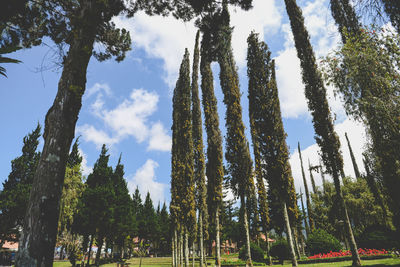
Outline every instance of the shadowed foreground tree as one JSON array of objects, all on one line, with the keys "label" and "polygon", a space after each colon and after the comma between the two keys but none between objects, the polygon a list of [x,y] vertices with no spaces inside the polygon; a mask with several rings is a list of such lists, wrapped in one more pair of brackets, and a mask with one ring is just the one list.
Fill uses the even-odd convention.
[{"label": "shadowed foreground tree", "polygon": [[344,176],[343,165],[343,161],[340,150],[340,142],[338,137],[334,130],[333,122],[326,96],[326,89],[323,83],[321,75],[317,68],[314,52],[311,45],[308,33],[305,27],[302,13],[295,0],[285,0],[286,9],[289,17],[297,52],[302,70],[302,78],[305,85],[305,93],[308,103],[309,109],[313,118],[314,129],[316,134],[315,138],[317,143],[321,149],[323,161],[327,169],[327,172],[332,175],[334,181],[341,217],[344,223],[347,238],[349,241],[352,254],[353,266],[360,266],[361,264],[350,222],[342,195],[340,182],[339,178]]},{"label": "shadowed foreground tree", "polygon": [[[40,1],[45,11],[43,16],[47,19],[43,23],[48,31],[46,35],[52,39],[59,47],[67,46],[68,50],[63,59],[62,64],[63,68],[56,97],[46,116],[45,123],[43,151],[35,174],[24,224],[24,231],[21,239],[19,251],[16,260],[16,266],[50,266],[53,260],[54,248],[56,240],[60,198],[63,184],[68,153],[74,135],[76,123],[81,106],[83,93],[85,92],[87,67],[92,54],[100,61],[115,57],[117,61],[123,60],[131,44],[129,33],[124,30],[117,29],[111,19],[125,10],[125,1],[119,0],[102,1],[98,0],[58,0],[56,1]],[[149,13],[163,13],[166,1],[131,1],[129,9],[130,16],[140,9],[144,9]],[[98,51],[93,50],[95,42],[105,49]]]},{"label": "shadowed foreground tree", "polygon": [[[292,262],[292,266],[297,266],[297,262],[292,234],[292,227],[297,223],[293,220],[290,226],[288,209],[292,208],[294,187],[289,162],[289,155],[286,143],[286,134],[283,127],[277,88],[275,77],[275,67],[274,62],[270,58],[270,53],[267,46],[264,42],[259,42],[257,34],[251,33],[248,39],[248,52],[247,56],[248,64],[249,90],[249,109],[252,131],[253,143],[260,149],[261,163],[264,169],[270,192],[279,197],[285,223]],[[295,210],[291,211],[295,215]]]}]

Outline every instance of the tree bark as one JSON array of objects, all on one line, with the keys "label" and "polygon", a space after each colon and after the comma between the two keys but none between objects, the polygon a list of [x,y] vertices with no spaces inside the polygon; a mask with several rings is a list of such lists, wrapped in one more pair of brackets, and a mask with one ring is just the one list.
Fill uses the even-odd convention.
[{"label": "tree bark", "polygon": [[270,245],[268,239],[269,241],[269,232],[266,232],[267,247],[267,251],[268,265],[272,265],[272,259],[270,253]]},{"label": "tree bark", "polygon": [[[98,266],[100,265],[100,260],[101,252],[102,246],[103,248],[104,238],[102,237],[100,237],[98,241],[97,239],[98,245],[97,243],[98,247],[95,260],[95,265]],[[122,259],[121,255],[122,256],[120,251],[119,250],[120,254],[120,256]]]},{"label": "tree bark", "polygon": [[172,255],[172,266],[174,267],[178,266],[176,264],[175,258],[176,259],[175,243],[175,235],[176,231],[174,231],[174,235],[172,237],[171,247]]},{"label": "tree bark", "polygon": [[297,263],[293,240],[291,230],[287,208],[285,201],[283,201],[283,210],[284,220],[286,225],[287,235],[290,251],[291,258],[292,262],[292,266],[298,266]]},{"label": "tree bark", "polygon": [[90,261],[92,248],[94,237],[92,234],[91,239],[89,245],[88,257],[87,262],[87,266],[91,265],[90,264]]},{"label": "tree bark", "polygon": [[243,222],[245,230],[245,237],[246,239],[245,241],[247,253],[246,267],[249,263],[251,267],[252,266],[253,266],[251,257],[250,238],[249,227],[248,220],[247,209],[245,199],[245,198],[242,194],[241,199],[241,205],[243,209]]},{"label": "tree bark", "polygon": [[200,231],[199,235],[200,259],[200,267],[203,267],[204,259],[204,245],[203,228],[203,224],[202,215],[200,211],[199,214],[199,231]]},{"label": "tree bark", "polygon": [[219,207],[216,208],[215,217],[216,215],[215,219],[216,239],[215,253],[216,259],[216,263],[218,267],[222,266],[221,265],[220,245],[220,231],[219,214]]},{"label": "tree bark", "polygon": [[[16,266],[53,266],[54,250],[56,241],[60,199],[63,185],[68,154],[72,140],[74,136],[76,122],[81,108],[82,96],[85,90],[87,68],[92,52],[95,35],[93,28],[97,25],[88,25],[77,30],[66,57],[61,77],[59,81],[57,94],[53,104],[46,115],[45,124],[43,149],[39,163],[35,173],[25,217],[23,230],[19,244],[19,249],[16,260]],[[81,18],[88,16],[90,11],[89,4],[82,7]]]},{"label": "tree bark", "polygon": [[184,235],[184,255],[185,267],[189,267],[189,234],[187,229],[185,226]]}]

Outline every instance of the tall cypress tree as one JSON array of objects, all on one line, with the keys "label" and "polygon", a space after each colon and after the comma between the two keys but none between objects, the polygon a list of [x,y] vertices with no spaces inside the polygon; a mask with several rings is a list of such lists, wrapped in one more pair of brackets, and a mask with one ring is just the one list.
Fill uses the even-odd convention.
[{"label": "tall cypress tree", "polygon": [[7,179],[3,183],[3,189],[0,193],[0,242],[8,241],[18,241],[19,237],[19,233],[18,228],[23,226],[23,221],[29,198],[30,191],[33,181],[33,177],[41,154],[36,150],[39,143],[39,139],[41,135],[41,126],[38,124],[34,130],[26,136],[23,139],[22,155],[11,161],[11,171]]},{"label": "tall cypress tree", "polygon": [[172,178],[174,185],[174,205],[179,207],[178,219],[185,230],[185,261],[188,266],[188,233],[194,231],[194,224],[196,220],[196,215],[194,189],[194,157],[192,133],[191,91],[190,78],[190,69],[189,54],[186,48],[180,69],[179,77],[174,91],[173,108],[173,150],[172,163],[173,169]]},{"label": "tall cypress tree", "polygon": [[209,31],[203,31],[203,36],[201,46],[201,60],[200,64],[202,99],[202,103],[204,112],[206,133],[207,133],[207,161],[206,165],[208,209],[208,213],[215,227],[216,257],[217,264],[219,267],[221,263],[220,254],[220,229],[219,216],[221,211],[222,201],[222,185],[224,174],[223,165],[222,142],[222,138],[219,126],[219,120],[217,108],[217,101],[214,93],[213,80],[213,74],[211,68],[211,63],[213,59],[212,55],[210,55],[210,41],[211,36]]},{"label": "tall cypress tree", "polygon": [[79,136],[75,141],[69,154],[67,161],[67,167],[73,168],[75,166],[82,163],[82,159],[83,159],[80,153],[79,152]]},{"label": "tall cypress tree", "polygon": [[399,34],[400,32],[400,2],[397,0],[381,0],[381,1],[384,5],[385,12],[387,13],[390,18],[392,24],[396,29]]},{"label": "tall cypress tree", "polygon": [[340,142],[338,137],[334,130],[333,122],[326,96],[326,89],[323,83],[321,75],[317,68],[315,57],[309,38],[309,36],[304,24],[304,18],[300,9],[297,5],[296,0],[285,0],[286,9],[289,17],[295,43],[302,70],[302,78],[305,85],[305,94],[308,101],[308,106],[312,116],[316,136],[315,137],[317,143],[321,149],[323,162],[324,162],[328,172],[332,175],[334,182],[340,209],[340,213],[345,225],[346,235],[350,242],[350,246],[352,254],[353,266],[360,266],[361,264],[357,248],[344,200],[342,195],[339,177],[344,175],[343,166],[343,160],[340,151]]},{"label": "tall cypress tree", "polygon": [[309,226],[306,219],[307,217],[307,215],[305,211],[303,198],[303,194],[301,188],[300,189],[300,195],[302,211],[304,222],[304,224],[306,232],[307,238],[310,232]]},{"label": "tall cypress tree", "polygon": [[[286,134],[283,127],[277,88],[275,77],[274,62],[270,58],[270,53],[266,44],[258,41],[257,35],[253,32],[248,39],[248,52],[247,56],[248,64],[249,90],[249,107],[251,119],[252,133],[254,136],[253,141],[260,150],[261,160],[265,170],[270,192],[280,198],[276,201],[280,201],[288,238],[293,266],[297,266],[294,244],[292,237],[292,228],[289,221],[288,209],[293,207],[293,192],[296,200],[296,195],[294,191],[293,180],[289,163],[289,155],[286,143]],[[295,214],[295,209],[291,213]]]},{"label": "tall cypress tree", "polygon": [[352,162],[355,174],[356,179],[361,178],[361,175],[358,168],[357,162],[356,162],[354,154],[348,137],[347,133],[346,131],[345,135],[349,150],[350,155]]},{"label": "tall cypress tree", "polygon": [[310,178],[313,190],[313,193],[316,194],[317,192],[316,186],[313,174],[312,175],[313,165],[312,167],[309,158],[308,160],[308,164],[309,168]]},{"label": "tall cypress tree", "polygon": [[303,164],[301,151],[300,147],[300,143],[298,141],[298,147],[299,157],[301,165],[302,174],[305,191],[306,196],[307,212],[309,223],[310,230],[311,232],[314,231],[315,228],[314,221],[312,214],[312,209],[310,197],[309,193],[308,186],[304,170]]},{"label": "tall cypress tree", "polygon": [[356,33],[360,30],[360,25],[354,9],[348,0],[330,0],[331,13],[337,25],[342,38],[342,42],[345,43],[346,41],[346,36],[344,35],[344,31]]},{"label": "tall cypress tree", "polygon": [[220,17],[221,24],[217,34],[219,47],[217,57],[218,62],[220,66],[220,82],[224,97],[224,103],[226,106],[226,117],[225,115],[227,133],[226,140],[226,148],[225,157],[227,161],[227,169],[230,178],[229,182],[235,194],[240,197],[241,205],[243,212],[243,220],[246,237],[245,242],[247,250],[247,256],[251,265],[250,238],[247,206],[246,203],[250,200],[251,194],[251,190],[254,185],[252,174],[252,161],[250,155],[248,142],[244,133],[244,125],[242,119],[242,110],[240,102],[241,95],[239,85],[239,80],[231,46],[231,37],[230,18],[227,5],[227,1],[223,0],[223,8]]},{"label": "tall cypress tree", "polygon": [[194,171],[197,195],[196,198],[197,205],[199,212],[198,216],[199,228],[199,237],[200,259],[200,266],[203,266],[205,261],[204,257],[204,240],[208,238],[208,225],[207,196],[207,191],[205,177],[205,159],[203,149],[202,121],[201,114],[201,109],[199,96],[198,75],[199,71],[200,53],[199,45],[200,31],[198,31],[196,35],[193,64],[192,81],[192,112],[193,134],[194,158]]}]

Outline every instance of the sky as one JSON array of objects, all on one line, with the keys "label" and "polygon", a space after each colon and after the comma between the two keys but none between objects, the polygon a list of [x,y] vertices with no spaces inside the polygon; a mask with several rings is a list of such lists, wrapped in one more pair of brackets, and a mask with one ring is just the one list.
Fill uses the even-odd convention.
[{"label": "sky", "polygon": [[[125,168],[125,177],[131,194],[138,186],[143,198],[148,191],[154,203],[170,202],[172,96],[184,50],[188,48],[192,57],[196,30],[193,22],[184,23],[171,17],[149,16],[139,11],[133,18],[114,17],[115,24],[130,31],[133,48],[121,64],[114,61],[98,62],[92,57],[88,67],[86,91],[83,97],[83,104],[76,127],[75,136],[80,136],[80,151],[83,157],[82,169],[85,176],[89,174],[100,153],[102,144],[106,144],[109,150],[111,166],[115,167],[121,153]],[[268,45],[276,62],[276,73],[283,120],[290,152],[290,162],[297,192],[304,191],[297,145],[300,141],[304,166],[308,169],[308,158],[313,166],[319,164],[318,147],[315,143],[311,116],[308,110],[301,78],[301,71],[283,1],[271,0],[254,0],[250,12],[231,7],[231,24],[234,28],[232,40],[233,51],[238,68],[242,96],[241,101],[247,137],[251,145],[248,111],[246,60],[248,34],[254,30]],[[61,69],[56,67],[57,60],[54,54],[54,45],[48,40],[44,40],[45,45],[16,52],[8,56],[21,60],[21,64],[6,64],[8,78],[0,77],[0,120],[2,125],[0,143],[0,183],[4,182],[11,170],[11,160],[21,155],[23,137],[33,130],[39,122],[44,127],[44,118],[56,95]],[[328,0],[299,0],[317,59],[326,55],[339,45],[340,39],[329,10]],[[364,171],[361,154],[365,144],[365,127],[346,116],[340,97],[334,97],[333,88],[328,87],[328,100],[335,119],[335,128],[341,140],[346,175],[355,177],[344,135],[347,131],[360,171]],[[225,108],[218,78],[219,66],[213,63],[215,93],[218,100],[218,109],[222,134],[226,133],[224,125]],[[320,173],[313,173],[317,185],[321,185]],[[44,145],[41,138],[40,149]],[[306,171],[307,180],[310,174]]]}]

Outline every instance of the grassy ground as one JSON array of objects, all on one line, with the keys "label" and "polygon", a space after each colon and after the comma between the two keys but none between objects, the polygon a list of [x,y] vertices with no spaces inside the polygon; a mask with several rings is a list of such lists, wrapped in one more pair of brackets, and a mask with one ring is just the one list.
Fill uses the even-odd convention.
[{"label": "grassy ground", "polygon": [[[171,266],[171,257],[160,257],[156,258],[142,258],[142,267],[162,267]],[[400,258],[394,259],[390,258],[388,259],[370,260],[366,260],[362,261],[362,265],[365,266],[383,267],[388,266],[400,266]],[[305,264],[301,264],[298,266],[317,267],[331,266],[340,267],[344,267],[351,266],[351,261],[343,261],[345,262],[331,263]],[[66,261],[62,262],[58,261],[54,263],[54,267],[70,267],[71,265]],[[139,258],[133,258],[128,261],[130,263],[129,267],[139,266]],[[114,267],[118,264],[114,263],[112,264],[100,265],[103,267]],[[275,265],[278,266],[287,267],[291,266],[290,262],[285,262],[285,265]],[[208,260],[209,264],[212,264],[213,260]]]}]

